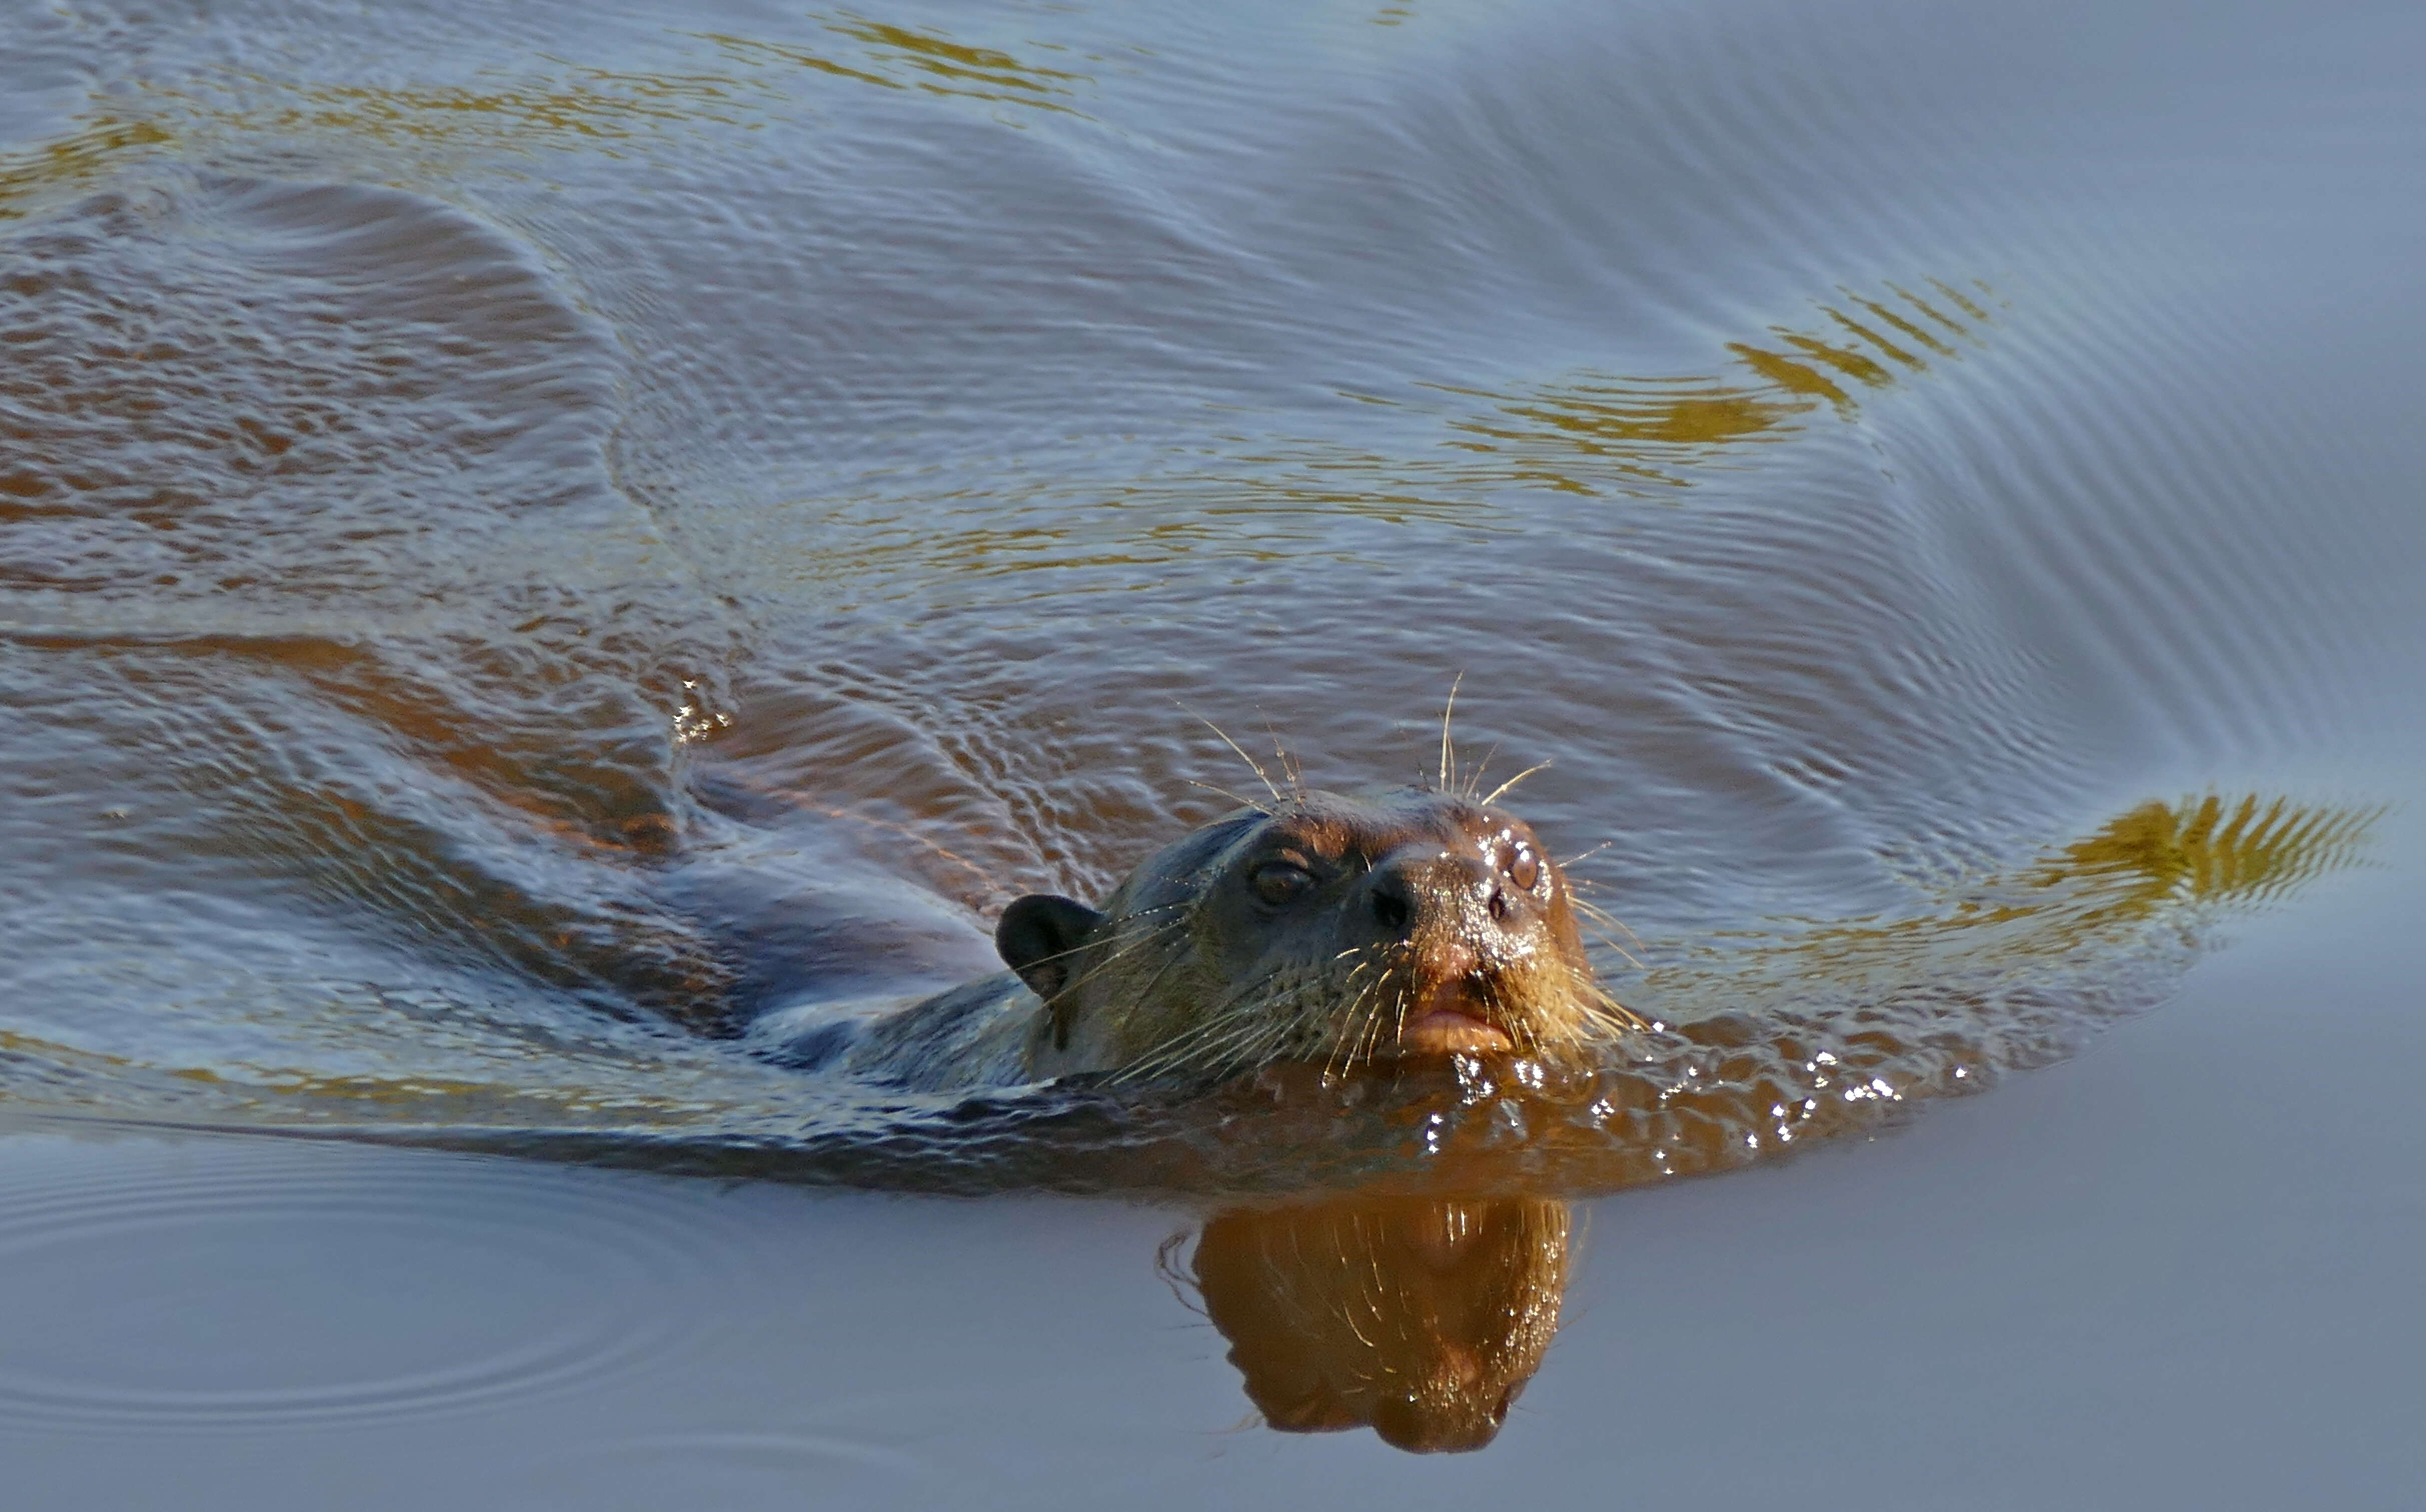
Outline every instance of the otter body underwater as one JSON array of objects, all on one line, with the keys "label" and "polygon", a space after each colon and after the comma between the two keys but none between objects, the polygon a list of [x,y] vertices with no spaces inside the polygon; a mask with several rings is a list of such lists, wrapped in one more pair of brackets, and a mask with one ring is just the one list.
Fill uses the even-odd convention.
[{"label": "otter body underwater", "polygon": [[1563,1055],[1602,1042],[1637,1021],[1596,986],[1564,875],[1524,822],[1486,803],[1428,789],[1410,789],[1359,798],[1318,792],[1221,816],[1147,858],[1097,909],[1065,897],[1030,894],[1008,906],[995,934],[1009,969],[881,1016],[841,1016],[811,1006],[768,1015],[749,1035],[777,1061],[921,1089],[1029,1084],[1086,1073],[1130,1082],[1212,1083],[1275,1062],[1313,1063],[1340,1073],[1367,1065],[1454,1055]]}]

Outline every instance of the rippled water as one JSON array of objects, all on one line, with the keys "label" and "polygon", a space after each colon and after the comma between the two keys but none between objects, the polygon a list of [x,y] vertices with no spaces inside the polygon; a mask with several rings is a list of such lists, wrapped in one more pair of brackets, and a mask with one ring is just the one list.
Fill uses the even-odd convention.
[{"label": "rippled water", "polygon": [[[215,1172],[165,1150],[75,1151],[11,1172],[0,1253],[10,1276],[9,1359],[0,1370],[0,1422],[51,1431],[219,1432],[380,1422],[480,1408],[637,1374],[699,1322],[678,1300],[710,1279],[718,1249],[702,1240],[702,1206],[659,1188],[534,1182],[496,1169],[464,1182],[364,1181],[292,1151]],[[220,1279],[209,1308],[179,1307],[150,1285],[164,1268]],[[61,1296],[119,1296],[120,1305],[60,1316]],[[379,1318],[377,1297],[414,1325],[403,1329]],[[446,1315],[434,1326],[422,1308],[443,1298]]]},{"label": "rippled water", "polygon": [[[1289,1195],[1288,1243],[1410,1275],[1567,1275],[1563,1199],[1765,1160],[2073,1054],[2115,1020],[2168,999],[2215,943],[2331,878],[2398,895],[2413,855],[2384,838],[2414,789],[2418,648],[2413,301],[2416,19],[2398,8],[1527,6],[632,9],[218,4],[23,9],[0,19],[0,1107],[43,1124],[283,1132],[860,1187]],[[1609,914],[1605,979],[1664,1026],[1591,1073],[1528,1088],[1501,1074],[1342,1091],[1279,1077],[1206,1101],[1015,1094],[961,1107],[765,1065],[733,1035],[767,1005],[923,993],[991,967],[991,911],[1022,891],[1094,894],[1252,777],[1205,719],[1345,789],[1418,777],[1457,680],[1460,750],[1526,782],[1521,804]],[[27,1166],[0,1262],[35,1299],[120,1262],[220,1275],[245,1252],[289,1257],[179,1337],[129,1314],[4,1362],[0,1417],[85,1430],[400,1420],[640,1368],[704,1238],[668,1247],[640,1207],[694,1199],[633,1177],[442,1164],[444,1198],[261,1161],[194,1181],[142,1143]],[[1391,1290],[1444,1384],[1407,1439],[1472,1437],[1481,1359],[1542,1359],[1523,1340],[1464,1343],[1443,1289]],[[480,1302],[448,1327],[331,1353],[309,1339],[387,1277]],[[792,1452],[711,1423],[683,1441],[709,1461]],[[1310,1194],[1380,1182],[1397,1194],[1360,1219]],[[257,1367],[216,1340],[298,1328]]]}]

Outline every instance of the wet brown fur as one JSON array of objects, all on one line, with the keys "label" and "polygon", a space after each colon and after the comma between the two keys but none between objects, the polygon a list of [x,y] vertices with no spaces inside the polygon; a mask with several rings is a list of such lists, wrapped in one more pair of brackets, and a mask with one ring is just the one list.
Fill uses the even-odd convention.
[{"label": "wet brown fur", "polygon": [[[1095,1070],[1135,1080],[1213,1080],[1274,1061],[1318,1063],[1333,1076],[1429,1051],[1408,1031],[1428,1010],[1444,1009],[1497,1032],[1517,1055],[1569,1055],[1640,1022],[1597,986],[1564,874],[1523,821],[1467,794],[1413,789],[1357,798],[1302,789],[1221,817],[1156,854],[1123,881],[1098,915],[1062,899],[1025,899],[1005,915],[1004,956],[1043,1001],[1050,1027],[1034,1054],[1040,1076]],[[1039,942],[1018,935],[1043,904],[1087,923]],[[1303,872],[1302,893],[1276,903],[1257,892],[1257,875],[1271,866]]]}]

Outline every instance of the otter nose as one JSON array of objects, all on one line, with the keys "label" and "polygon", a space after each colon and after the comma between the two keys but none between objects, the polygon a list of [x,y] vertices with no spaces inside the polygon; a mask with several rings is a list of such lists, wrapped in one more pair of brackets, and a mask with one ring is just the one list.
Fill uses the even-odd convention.
[{"label": "otter nose", "polygon": [[1369,886],[1368,906],[1375,920],[1386,932],[1402,937],[1410,929],[1415,914],[1415,891],[1402,867],[1392,867],[1376,873]]},{"label": "otter nose", "polygon": [[1395,938],[1410,938],[1430,922],[1457,926],[1468,917],[1468,909],[1480,909],[1495,922],[1506,919],[1510,908],[1496,873],[1477,860],[1436,852],[1391,858],[1374,870],[1367,885],[1367,903],[1375,923]]}]

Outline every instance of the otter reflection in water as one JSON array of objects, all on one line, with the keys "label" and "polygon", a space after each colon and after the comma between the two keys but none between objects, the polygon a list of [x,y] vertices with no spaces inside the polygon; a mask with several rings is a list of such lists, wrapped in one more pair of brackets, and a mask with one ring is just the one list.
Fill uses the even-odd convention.
[{"label": "otter reflection in water", "polygon": [[1201,1296],[1205,1313],[1230,1343],[1229,1360],[1240,1371],[1246,1393],[1270,1427],[1294,1433],[1369,1427],[1398,1448],[1417,1452],[1471,1451],[1491,1442],[1557,1330],[1570,1261],[1571,1212],[1567,1203],[1524,1197],[1471,1199],[1367,1197],[1218,1214],[1205,1224],[1184,1271],[1166,1261],[1166,1271]]}]

